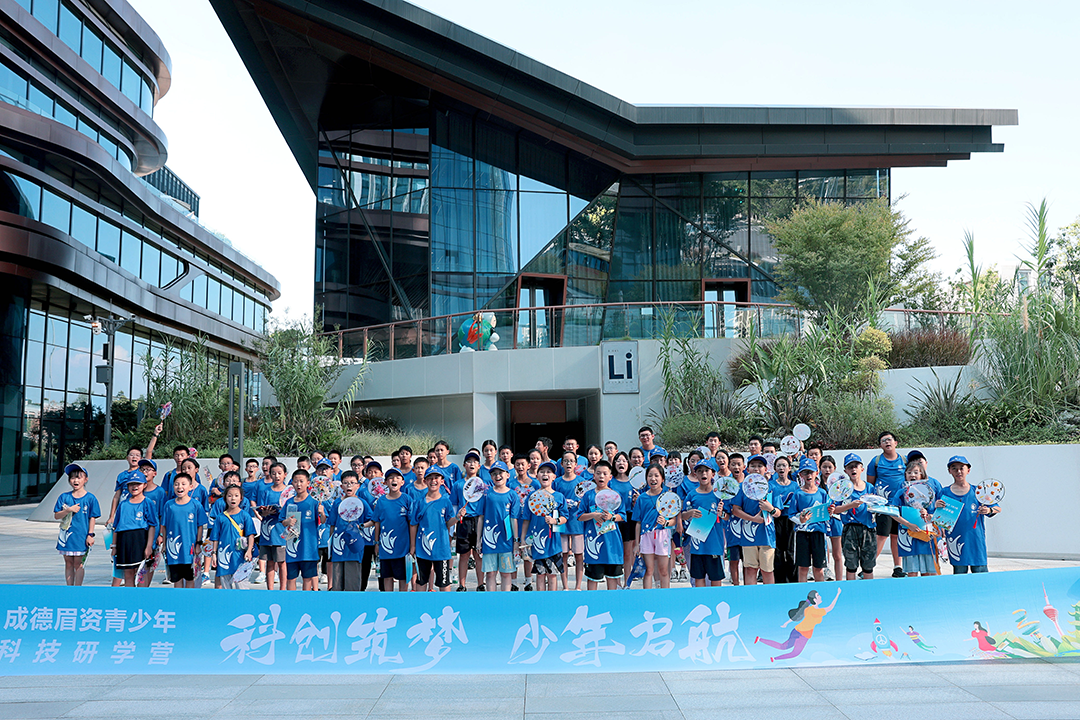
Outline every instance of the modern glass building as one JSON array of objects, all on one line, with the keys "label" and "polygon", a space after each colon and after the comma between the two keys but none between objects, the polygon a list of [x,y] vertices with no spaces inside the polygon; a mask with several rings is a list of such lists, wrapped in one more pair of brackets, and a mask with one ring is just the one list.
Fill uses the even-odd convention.
[{"label": "modern glass building", "polygon": [[45,495],[67,463],[79,459],[89,446],[102,439],[105,386],[96,383],[93,367],[102,363],[103,335],[94,335],[85,316],[136,316],[116,334],[114,397],[138,399],[146,393],[143,361],[203,335],[222,368],[232,359],[251,360],[250,344],[262,331],[270,302],[281,294],[275,279],[198,221],[198,195],[166,168],[166,138],[153,119],[154,104],[170,89],[170,59],[156,34],[125,0],[0,0],[0,394],[3,424],[0,433],[0,502],[20,501]]},{"label": "modern glass building", "polygon": [[[778,257],[765,225],[808,197],[854,202],[889,196],[891,168],[942,165],[975,152],[1001,152],[990,136],[993,125],[1016,124],[1016,111],[940,109],[634,106],[402,1],[211,0],[317,195],[315,302],[324,307],[326,328],[351,328],[486,308],[512,308],[639,301],[768,301],[778,292],[773,272]],[[594,322],[574,329],[598,340],[609,334],[601,311]]]}]

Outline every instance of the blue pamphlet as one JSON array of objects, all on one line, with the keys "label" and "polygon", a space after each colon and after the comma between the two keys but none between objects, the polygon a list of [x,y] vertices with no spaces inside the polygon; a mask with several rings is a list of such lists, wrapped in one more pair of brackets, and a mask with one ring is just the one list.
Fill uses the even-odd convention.
[{"label": "blue pamphlet", "polygon": [[963,508],[962,502],[946,496],[939,498],[945,503],[945,507],[937,509],[933,517],[934,523],[943,529],[947,532],[951,532],[955,525]]},{"label": "blue pamphlet", "polygon": [[701,542],[706,540],[717,520],[717,514],[709,512],[704,512],[700,517],[693,518],[685,530],[686,534]]}]

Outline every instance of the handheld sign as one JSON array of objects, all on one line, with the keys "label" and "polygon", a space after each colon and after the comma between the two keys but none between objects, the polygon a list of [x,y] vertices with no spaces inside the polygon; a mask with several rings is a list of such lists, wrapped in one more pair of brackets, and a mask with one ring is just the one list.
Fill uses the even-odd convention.
[{"label": "handheld sign", "polygon": [[945,506],[936,510],[933,516],[933,523],[947,533],[953,530],[963,509],[963,502],[944,495],[941,499]]}]

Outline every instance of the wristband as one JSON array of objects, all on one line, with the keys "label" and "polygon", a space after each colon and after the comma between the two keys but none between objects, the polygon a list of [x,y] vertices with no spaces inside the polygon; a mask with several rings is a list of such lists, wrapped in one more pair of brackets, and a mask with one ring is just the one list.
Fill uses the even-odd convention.
[{"label": "wristband", "polygon": [[95,533],[91,532],[86,535],[89,537],[94,537],[96,536]]}]

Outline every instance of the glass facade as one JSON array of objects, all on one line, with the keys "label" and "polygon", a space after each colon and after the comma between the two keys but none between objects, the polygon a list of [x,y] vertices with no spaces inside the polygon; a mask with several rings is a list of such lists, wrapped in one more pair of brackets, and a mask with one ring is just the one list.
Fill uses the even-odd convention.
[{"label": "glass facade", "polygon": [[[788,215],[800,200],[812,198],[850,203],[890,195],[888,169],[662,174],[623,174],[527,132],[459,108],[443,106],[435,99],[425,128],[375,130],[369,121],[361,128],[324,132],[320,155],[316,257],[316,303],[324,307],[326,329],[360,327],[404,319],[466,312],[478,309],[527,307],[536,302],[547,305],[731,299],[740,302],[767,302],[779,293],[772,274],[779,258],[766,223]],[[593,327],[563,328],[562,332],[586,332],[597,339],[611,335],[600,311]]]}]

